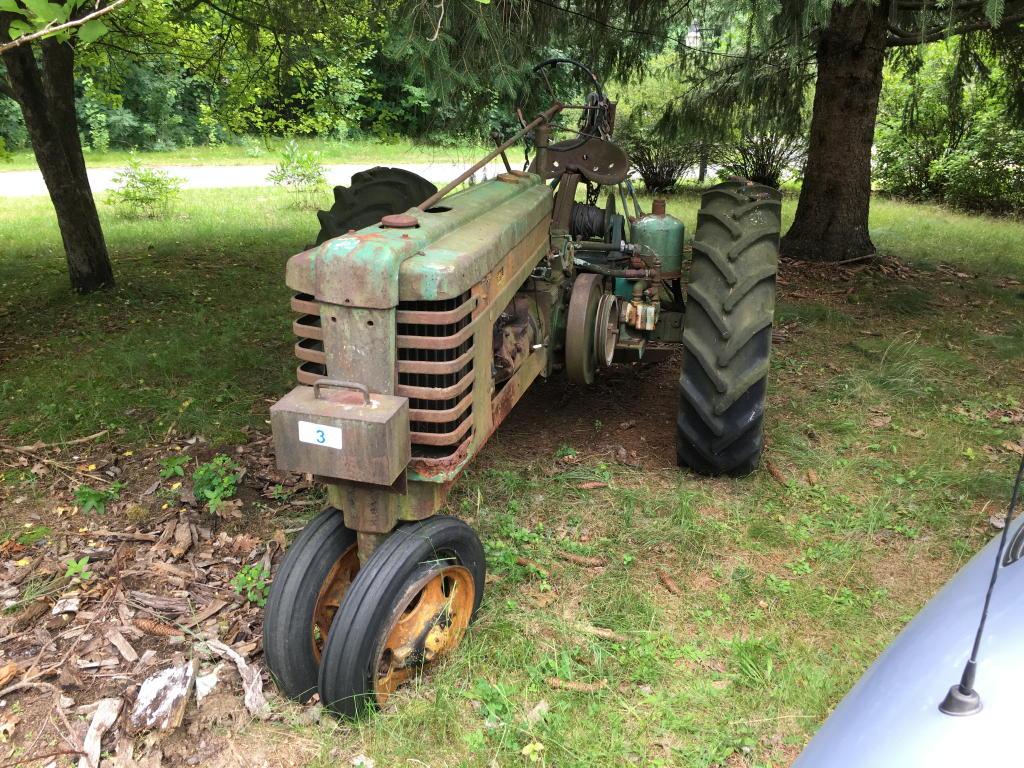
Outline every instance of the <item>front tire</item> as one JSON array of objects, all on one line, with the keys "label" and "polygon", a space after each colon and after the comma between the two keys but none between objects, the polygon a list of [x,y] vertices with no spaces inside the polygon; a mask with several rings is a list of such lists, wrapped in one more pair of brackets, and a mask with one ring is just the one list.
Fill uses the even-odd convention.
[{"label": "front tire", "polygon": [[329,506],[308,524],[288,549],[271,586],[264,617],[263,640],[264,653],[272,676],[283,693],[290,698],[303,702],[317,692],[318,669],[322,650],[340,604],[359,569],[355,532],[345,527],[342,512]]},{"label": "front tire", "polygon": [[690,280],[688,284],[677,422],[677,463],[703,475],[745,475],[756,469],[763,446],[763,420],[774,311],[780,228],[781,192],[766,186],[742,180],[718,184],[704,193],[694,240]]},{"label": "front tire", "polygon": [[319,672],[319,689],[322,703],[335,713],[350,718],[385,702],[397,686],[414,677],[417,672],[457,647],[481,602],[484,588],[485,565],[482,545],[472,528],[454,517],[440,516],[399,527],[372,553],[350,588],[328,636]]}]

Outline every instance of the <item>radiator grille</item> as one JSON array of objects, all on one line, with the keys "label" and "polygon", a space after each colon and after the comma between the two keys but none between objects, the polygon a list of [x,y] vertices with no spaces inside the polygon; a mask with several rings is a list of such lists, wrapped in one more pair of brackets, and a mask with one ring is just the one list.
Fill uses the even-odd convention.
[{"label": "radiator grille", "polygon": [[[472,435],[472,397],[474,380],[472,318],[476,298],[467,292],[453,299],[438,301],[408,301],[400,303],[397,310],[398,395],[409,397],[412,452],[414,457],[426,459],[441,458],[455,453]],[[298,293],[292,299],[290,307],[300,315],[293,323],[293,331],[299,337],[293,351],[300,361],[296,376],[300,384],[311,385],[327,375],[319,302],[309,294]]]},{"label": "radiator grille", "polygon": [[327,373],[323,342],[319,304],[312,295],[297,292],[291,300],[291,308],[301,315],[293,322],[293,331],[300,338],[293,349],[300,362],[297,371],[297,378],[300,384],[311,385],[319,379],[326,377]]},{"label": "radiator grille", "polygon": [[397,315],[398,379],[396,393],[410,398],[412,456],[420,458],[439,458],[453,454],[472,434],[473,351],[472,314],[476,301],[468,292],[456,298],[439,301],[408,301],[399,303]]}]

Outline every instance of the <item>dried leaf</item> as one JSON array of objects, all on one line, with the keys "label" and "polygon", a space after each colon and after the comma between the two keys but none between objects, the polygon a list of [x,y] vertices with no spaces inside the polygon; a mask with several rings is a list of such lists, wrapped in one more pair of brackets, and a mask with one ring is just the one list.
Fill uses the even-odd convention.
[{"label": "dried leaf", "polygon": [[4,686],[16,677],[19,673],[20,669],[16,663],[10,661],[0,666],[0,687]]},{"label": "dried leaf", "polygon": [[787,486],[788,482],[785,476],[777,466],[771,461],[765,458],[765,466],[768,471],[775,480],[782,485]]},{"label": "dried leaf", "polygon": [[1017,442],[1005,441],[1000,445],[1003,449],[1021,456],[1024,456],[1024,442]]},{"label": "dried leaf", "polygon": [[659,579],[663,585],[671,594],[676,595],[681,594],[681,590],[676,582],[664,571],[659,569],[656,572]]},{"label": "dried leaf", "polygon": [[0,717],[0,743],[8,743],[13,737],[15,728],[20,721],[19,716],[12,714],[7,714]]}]

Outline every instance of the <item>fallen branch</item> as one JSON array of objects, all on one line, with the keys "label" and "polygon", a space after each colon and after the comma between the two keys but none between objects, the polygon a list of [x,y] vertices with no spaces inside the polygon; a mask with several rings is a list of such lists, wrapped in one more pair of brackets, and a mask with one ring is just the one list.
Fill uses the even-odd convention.
[{"label": "fallen branch", "polygon": [[580,693],[597,693],[607,687],[607,680],[602,680],[592,683],[588,683],[577,681],[568,681],[553,677],[549,677],[546,681],[549,686],[556,689]]},{"label": "fallen branch", "polygon": [[579,632],[606,640],[619,643],[629,643],[629,638],[610,629],[580,624],[575,627]]},{"label": "fallen branch", "polygon": [[109,430],[105,429],[85,437],[63,442],[44,443],[38,442],[33,444],[14,447],[12,449],[19,452],[32,452],[49,448],[58,447],[62,448],[81,444],[95,440],[107,434]]},{"label": "fallen branch", "polygon": [[586,556],[560,550],[557,556],[572,563],[586,567],[602,567],[608,563],[602,558],[594,556]]}]

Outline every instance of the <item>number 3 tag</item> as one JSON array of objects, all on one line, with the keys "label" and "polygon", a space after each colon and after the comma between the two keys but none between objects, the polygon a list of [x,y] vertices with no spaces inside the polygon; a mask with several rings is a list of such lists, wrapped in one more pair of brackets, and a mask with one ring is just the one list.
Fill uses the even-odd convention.
[{"label": "number 3 tag", "polygon": [[303,421],[298,421],[298,435],[301,442],[314,444],[336,449],[342,449],[342,430],[336,427]]}]

